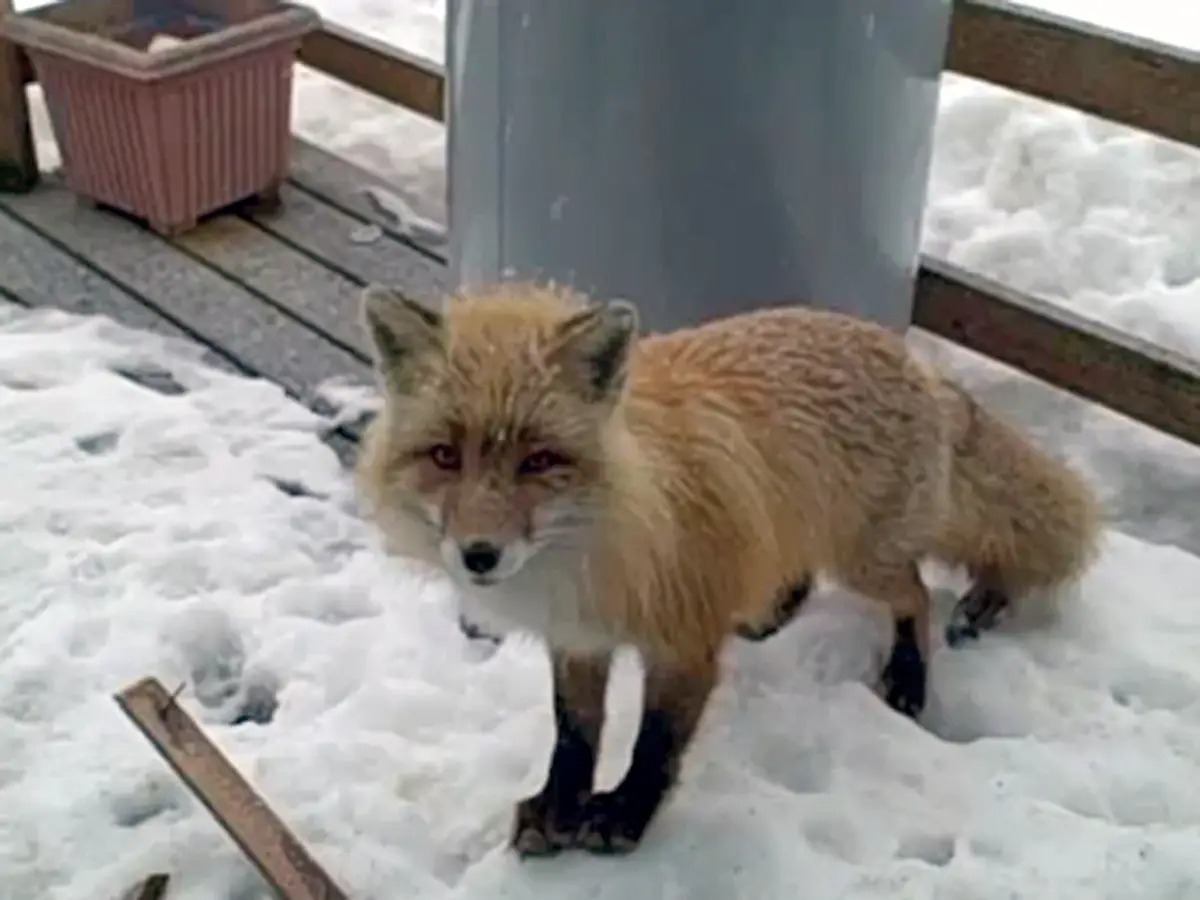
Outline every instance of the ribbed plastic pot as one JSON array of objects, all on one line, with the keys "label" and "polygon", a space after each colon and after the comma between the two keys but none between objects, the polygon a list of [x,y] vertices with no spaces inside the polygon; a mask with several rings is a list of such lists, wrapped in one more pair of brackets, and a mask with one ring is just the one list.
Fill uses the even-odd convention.
[{"label": "ribbed plastic pot", "polygon": [[[144,219],[157,232],[174,235],[193,226],[200,217],[254,196],[274,200],[290,163],[292,71],[301,38],[321,24],[316,12],[291,3],[189,3],[172,0],[108,3],[106,17],[95,17],[96,0],[69,0],[0,20],[0,32],[26,50],[43,90],[63,164],[63,176],[68,188],[85,201],[102,204]],[[151,49],[149,41],[157,33],[185,39],[162,49]]]}]

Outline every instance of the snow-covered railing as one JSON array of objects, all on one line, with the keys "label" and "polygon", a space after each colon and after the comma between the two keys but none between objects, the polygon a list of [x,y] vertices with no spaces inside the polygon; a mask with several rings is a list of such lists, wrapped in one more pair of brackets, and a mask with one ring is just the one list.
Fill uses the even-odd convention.
[{"label": "snow-covered railing", "polygon": [[[1200,446],[1200,363],[939,260],[923,259],[916,289],[913,324]],[[951,70],[1200,148],[1200,55],[1001,0],[956,0],[945,64]],[[445,78],[440,66],[330,22],[306,39],[300,61],[374,95],[438,121],[444,120]],[[0,189],[31,183],[35,176],[22,88],[31,76],[19,54],[0,43]],[[10,0],[0,0],[1,13]]]}]

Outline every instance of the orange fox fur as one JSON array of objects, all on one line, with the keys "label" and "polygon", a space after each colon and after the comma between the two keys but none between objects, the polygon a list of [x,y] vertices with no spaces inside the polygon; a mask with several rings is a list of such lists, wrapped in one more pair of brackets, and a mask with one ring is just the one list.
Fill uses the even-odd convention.
[{"label": "orange fox fur", "polygon": [[[928,555],[967,568],[980,584],[1018,602],[1077,578],[1096,552],[1100,518],[1097,501],[1086,483],[910,353],[902,337],[867,321],[805,308],[778,308],[738,315],[676,332],[638,337],[636,310],[622,301],[594,304],[565,288],[511,284],[478,289],[432,310],[373,286],[364,294],[364,320],[375,345],[386,400],[364,443],[359,466],[359,487],[392,552],[447,569],[474,615],[496,628],[523,628],[542,633],[560,660],[598,658],[619,644],[632,644],[664,671],[697,674],[698,683],[711,683],[716,651],[734,628],[772,620],[780,589],[821,573],[890,607],[897,623],[911,622],[921,665],[927,656],[928,597],[916,564]],[[459,556],[480,541],[502,553],[490,577],[468,572]]]}]

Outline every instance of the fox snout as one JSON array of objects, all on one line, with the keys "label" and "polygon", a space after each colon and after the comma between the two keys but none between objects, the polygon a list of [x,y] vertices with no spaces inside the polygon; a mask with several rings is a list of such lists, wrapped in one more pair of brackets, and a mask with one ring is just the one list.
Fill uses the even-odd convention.
[{"label": "fox snout", "polygon": [[519,538],[506,542],[491,538],[475,536],[459,539],[448,535],[441,540],[440,550],[444,564],[451,575],[478,585],[493,584],[504,580],[519,571],[526,561],[529,553],[527,542]]},{"label": "fox snout", "polygon": [[486,576],[496,568],[501,560],[504,549],[488,541],[473,541],[465,545],[460,545],[460,549],[462,565],[470,572],[479,576]]}]

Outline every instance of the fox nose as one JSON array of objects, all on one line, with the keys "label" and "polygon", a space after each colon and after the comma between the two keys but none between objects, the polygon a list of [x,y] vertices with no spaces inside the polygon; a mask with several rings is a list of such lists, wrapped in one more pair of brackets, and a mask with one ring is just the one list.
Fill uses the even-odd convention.
[{"label": "fox nose", "polygon": [[475,541],[461,548],[462,561],[465,568],[476,575],[484,575],[495,569],[500,560],[502,552],[500,548],[490,542],[482,541]]}]

